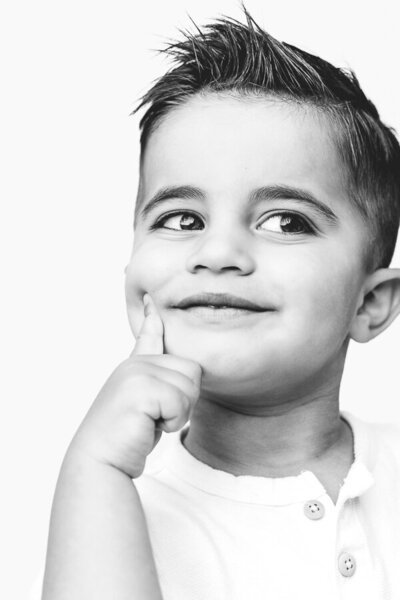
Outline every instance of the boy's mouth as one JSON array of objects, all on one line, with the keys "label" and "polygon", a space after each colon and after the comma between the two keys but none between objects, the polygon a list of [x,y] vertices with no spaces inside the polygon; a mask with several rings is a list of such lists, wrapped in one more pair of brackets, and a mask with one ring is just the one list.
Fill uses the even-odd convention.
[{"label": "boy's mouth", "polygon": [[223,293],[213,293],[203,292],[203,293],[192,295],[183,299],[172,307],[179,309],[205,320],[212,322],[219,322],[228,319],[252,315],[256,313],[271,311],[272,308],[263,307],[255,303],[244,298],[229,294]]}]

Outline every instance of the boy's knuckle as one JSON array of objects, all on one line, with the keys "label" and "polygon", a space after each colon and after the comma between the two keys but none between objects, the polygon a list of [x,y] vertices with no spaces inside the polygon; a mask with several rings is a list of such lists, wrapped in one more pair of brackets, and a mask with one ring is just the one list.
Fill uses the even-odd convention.
[{"label": "boy's knuckle", "polygon": [[143,394],[138,397],[135,402],[133,408],[135,415],[139,414],[146,415],[144,414],[150,415],[155,418],[159,412],[160,402],[156,395],[148,394]]},{"label": "boy's knuckle", "polygon": [[192,404],[188,395],[182,392],[180,392],[178,397],[177,400],[179,404],[180,411],[186,413],[184,414],[188,413],[192,405]]},{"label": "boy's knuckle", "polygon": [[147,376],[142,373],[136,374],[131,373],[126,376],[124,383],[124,391],[129,395],[134,394],[138,391],[145,391],[148,384],[148,380]]},{"label": "boy's knuckle", "polygon": [[142,355],[134,356],[134,357],[128,361],[127,366],[129,370],[134,372],[138,372],[146,370],[147,366],[147,362]]},{"label": "boy's knuckle", "polygon": [[136,387],[141,389],[143,391],[148,392],[158,387],[161,381],[153,374],[149,372],[137,372],[132,377],[132,381]]},{"label": "boy's knuckle", "polygon": [[180,390],[174,386],[169,386],[165,388],[163,396],[162,408],[164,413],[167,418],[172,418],[182,413],[182,410],[186,410],[188,404],[188,400],[186,395]]},{"label": "boy's knuckle", "polygon": [[165,384],[165,387],[163,391],[163,397],[165,398],[165,402],[167,402],[171,405],[176,405],[180,403],[181,402],[180,398],[181,392],[176,386]]},{"label": "boy's knuckle", "polygon": [[196,361],[191,361],[192,374],[196,380],[200,378],[202,373],[202,369],[199,363],[195,362]]}]

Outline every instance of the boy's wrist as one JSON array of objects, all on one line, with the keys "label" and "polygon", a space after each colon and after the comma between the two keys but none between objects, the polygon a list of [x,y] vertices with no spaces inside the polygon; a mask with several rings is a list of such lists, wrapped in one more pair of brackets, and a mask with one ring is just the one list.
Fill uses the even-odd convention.
[{"label": "boy's wrist", "polygon": [[72,442],[66,452],[61,469],[61,472],[72,471],[76,473],[81,472],[90,472],[119,473],[127,478],[132,479],[128,474],[103,458],[92,453],[78,443]]}]

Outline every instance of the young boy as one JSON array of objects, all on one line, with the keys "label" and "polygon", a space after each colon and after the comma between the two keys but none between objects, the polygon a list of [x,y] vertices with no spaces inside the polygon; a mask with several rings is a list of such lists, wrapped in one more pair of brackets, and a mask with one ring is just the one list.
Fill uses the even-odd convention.
[{"label": "young boy", "polygon": [[388,268],[396,242],[400,211],[400,147],[393,133],[380,120],[376,108],[364,95],[354,75],[287,44],[280,43],[259,28],[246,11],[247,25],[225,18],[167,48],[177,63],[143,97],[140,177],[132,255],[126,270],[126,295],[129,321],[137,342],[131,356],[116,369],[104,385],[72,441],[62,466],[52,510],[43,599],[194,600],[380,599],[400,597],[400,441],[396,427],[369,425],[339,410],[339,388],[349,341],[367,342],[387,328],[400,311],[400,270]]}]

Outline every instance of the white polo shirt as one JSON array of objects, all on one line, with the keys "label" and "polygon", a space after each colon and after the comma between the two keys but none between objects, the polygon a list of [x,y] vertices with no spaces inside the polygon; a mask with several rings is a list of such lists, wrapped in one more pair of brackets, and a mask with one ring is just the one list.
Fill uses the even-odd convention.
[{"label": "white polo shirt", "polygon": [[[389,425],[369,424],[347,413],[341,413],[353,430],[355,459],[341,488],[336,506],[312,471],[304,471],[298,476],[279,478],[237,476],[215,469],[197,460],[186,450],[181,441],[188,428],[176,433],[165,435],[148,459],[144,474],[135,480],[144,508],[164,600],[400,600],[400,430]],[[32,600],[40,600],[39,590],[31,596]]]},{"label": "white polo shirt", "polygon": [[308,470],[295,477],[273,478],[250,476],[237,476],[212,468],[194,458],[182,445],[181,438],[187,430],[165,436],[149,459],[145,472],[135,483],[143,503],[164,600],[334,600],[396,600],[400,599],[400,431],[388,425],[369,424],[345,412],[342,417],[353,427],[355,460],[341,488],[336,506],[315,475]]}]

